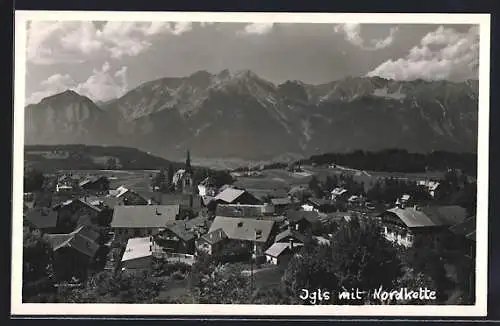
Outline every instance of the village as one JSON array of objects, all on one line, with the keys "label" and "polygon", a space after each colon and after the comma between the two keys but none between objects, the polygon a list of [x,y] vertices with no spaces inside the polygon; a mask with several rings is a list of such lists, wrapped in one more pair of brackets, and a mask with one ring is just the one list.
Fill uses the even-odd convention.
[{"label": "village", "polygon": [[[371,221],[377,225],[381,236],[398,248],[411,248],[418,235],[452,235],[463,245],[463,255],[473,261],[475,244],[475,213],[459,205],[444,204],[436,199],[443,183],[437,180],[415,180],[415,191],[404,192],[404,187],[393,202],[378,198],[372,187],[371,193],[343,173],[340,178],[328,176],[327,181],[318,181],[315,175],[310,176],[306,184],[295,185],[281,191],[242,186],[238,179],[251,178],[257,184],[265,171],[233,172],[234,183],[219,185],[210,175],[199,182],[193,180],[193,169],[188,151],[184,168],[175,171],[171,179],[159,173],[142,182],[148,184],[148,191],[124,185],[111,187],[109,177],[100,174],[86,175],[66,173],[53,174],[49,204],[35,198],[41,194],[24,193],[24,226],[31,232],[38,232],[50,243],[55,284],[60,287],[79,287],[92,275],[100,271],[108,271],[116,274],[158,270],[157,266],[178,265],[193,266],[201,256],[216,257],[220,263],[243,265],[242,276],[251,278],[254,287],[271,287],[281,283],[281,278],[289,263],[304,247],[330,245],[340,225],[348,223],[353,219]],[[303,168],[291,165],[279,173],[305,175]],[[325,165],[324,170],[336,168]]]}]

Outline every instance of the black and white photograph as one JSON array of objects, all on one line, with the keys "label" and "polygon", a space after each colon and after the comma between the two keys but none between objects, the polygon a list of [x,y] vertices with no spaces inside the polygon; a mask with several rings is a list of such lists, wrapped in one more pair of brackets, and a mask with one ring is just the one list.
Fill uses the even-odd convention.
[{"label": "black and white photograph", "polygon": [[13,214],[12,314],[30,315],[327,315],[485,316],[487,289],[489,72],[490,15],[450,14],[358,14],[74,12],[16,11]]}]

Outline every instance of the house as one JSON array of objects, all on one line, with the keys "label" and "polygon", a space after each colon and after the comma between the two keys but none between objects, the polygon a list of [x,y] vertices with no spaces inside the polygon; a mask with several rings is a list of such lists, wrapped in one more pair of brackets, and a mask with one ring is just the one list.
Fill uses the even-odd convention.
[{"label": "house", "polygon": [[274,207],[268,204],[260,205],[243,205],[235,204],[237,205],[227,204],[218,204],[214,213],[218,216],[233,217],[250,217],[254,218],[273,215],[274,213]]},{"label": "house", "polygon": [[297,186],[293,186],[288,192],[288,196],[295,198],[299,200],[303,200],[304,199],[312,196],[312,192],[311,191],[307,186],[303,185],[295,185]]},{"label": "house", "polygon": [[157,236],[157,242],[166,250],[170,252],[188,254],[194,254],[195,250],[195,240],[208,231],[207,224],[207,219],[202,217],[197,217],[190,220],[179,220],[169,224]]},{"label": "house", "polygon": [[282,214],[287,210],[293,208],[295,204],[290,197],[282,197],[280,198],[271,198],[271,203],[274,207],[274,209],[277,214]]},{"label": "house", "polygon": [[319,221],[320,213],[313,211],[303,211],[299,210],[297,211],[291,210],[287,211],[285,215],[287,219],[289,224],[295,229],[301,233],[306,234],[311,231],[313,226],[321,222]]},{"label": "house", "polygon": [[202,181],[198,184],[198,194],[201,196],[216,196],[217,191],[217,187],[215,185],[214,181],[209,176]]},{"label": "house", "polygon": [[304,235],[297,230],[297,228],[292,228],[290,225],[289,228],[278,234],[275,239],[275,243],[286,243],[290,244],[291,248],[298,244],[302,245],[307,242],[307,236]]},{"label": "house", "polygon": [[218,194],[214,199],[220,204],[229,204],[252,205],[258,205],[262,203],[258,199],[248,192],[242,189],[234,188],[230,187],[225,189]]},{"label": "house", "polygon": [[176,171],[171,181],[174,187],[176,192],[187,194],[193,194],[195,189],[195,185],[193,182],[193,170],[191,165],[190,154],[189,149],[186,152],[186,157],[184,169],[180,169]]},{"label": "house", "polygon": [[306,202],[306,203],[302,205],[302,209],[305,211],[313,211],[317,212],[328,213],[337,211],[336,203],[334,201],[317,198],[309,198]]},{"label": "house", "polygon": [[48,240],[52,247],[54,254],[54,271],[58,279],[63,280],[67,280],[75,277],[79,279],[85,279],[87,270],[94,260],[96,254],[100,247],[98,243],[99,233],[88,227],[82,226],[72,232],[67,234],[51,234],[47,235]]},{"label": "house", "polygon": [[30,226],[39,230],[43,233],[52,233],[57,231],[58,223],[58,213],[52,209],[46,208],[41,208],[32,210],[26,214],[26,222],[28,222]]},{"label": "house", "polygon": [[78,188],[78,184],[80,180],[80,177],[76,175],[62,175],[57,178],[56,185],[56,192],[68,192],[79,189]]},{"label": "house", "polygon": [[209,232],[197,240],[196,247],[213,255],[219,255],[223,256],[238,251],[248,252],[252,251],[256,257],[263,256],[264,252],[272,243],[277,232],[277,228],[274,221],[268,220],[262,220],[251,218],[240,218],[216,216],[210,227]]},{"label": "house", "polygon": [[34,193],[32,192],[27,192],[23,193],[23,200],[26,202],[33,202],[34,200]]},{"label": "house", "polygon": [[160,249],[151,236],[146,237],[140,237],[132,238],[128,239],[127,244],[121,259],[121,267],[122,271],[141,270],[147,270],[152,268],[153,259],[155,252],[159,251]]},{"label": "house", "polygon": [[118,235],[124,237],[141,237],[158,234],[162,230],[170,223],[174,221],[178,218],[180,210],[179,205],[139,205],[135,206],[119,205],[114,208],[113,217],[111,224],[111,229]]},{"label": "house", "polygon": [[357,195],[353,195],[349,197],[347,201],[349,205],[354,206],[363,206],[364,202],[364,198],[361,196]]},{"label": "house", "polygon": [[299,244],[293,246],[289,243],[283,243],[277,242],[272,245],[266,250],[265,254],[266,258],[266,262],[269,264],[278,265],[283,265],[289,262],[293,254],[303,245]]},{"label": "house", "polygon": [[461,248],[467,256],[473,258],[475,257],[476,237],[476,218],[477,217],[473,216],[469,217],[460,223],[454,225],[450,227],[450,231],[457,237],[457,241],[460,245]]},{"label": "house", "polygon": [[407,207],[410,203],[411,196],[407,194],[405,194],[396,200],[395,206],[398,207],[403,208]]},{"label": "house", "polygon": [[420,207],[416,206],[403,208],[397,207],[387,210],[380,215],[383,229],[383,235],[390,241],[406,247],[412,247],[415,235],[426,233],[435,233],[448,231],[449,227],[464,221],[467,215],[466,209],[462,207],[453,205],[447,206],[428,206]]},{"label": "house", "polygon": [[190,215],[194,216],[198,214],[201,210],[203,205],[202,196],[192,194],[174,193],[165,194],[161,193],[156,193],[152,199],[153,204],[164,205],[180,205],[180,214],[184,216],[185,215]]},{"label": "house", "polygon": [[347,189],[340,187],[335,187],[331,192],[331,200],[338,200],[342,201],[347,200],[349,194]]},{"label": "house", "polygon": [[104,207],[102,201],[94,197],[83,197],[76,199],[70,199],[63,202],[58,203],[57,205],[53,206],[53,210],[59,212],[59,214],[63,213],[67,213],[71,215],[78,213],[81,215],[87,215],[93,218],[98,216],[101,212]]},{"label": "house", "polygon": [[426,188],[428,191],[431,197],[435,197],[438,191],[438,189],[440,186],[440,182],[431,180],[419,180],[417,184]]},{"label": "house", "polygon": [[109,180],[104,176],[93,176],[84,179],[79,182],[79,187],[82,189],[89,191],[105,191],[109,190]]},{"label": "house", "polygon": [[88,225],[97,223],[98,219],[104,208],[104,206],[96,206],[89,202],[83,198],[76,199],[72,199],[66,200],[57,204],[53,206],[53,210],[58,213],[58,227],[61,227],[65,230],[73,229],[75,225],[81,225],[83,224]]},{"label": "house", "polygon": [[129,190],[117,196],[116,196],[123,205],[149,205],[150,201],[142,196],[136,192],[131,190]]}]

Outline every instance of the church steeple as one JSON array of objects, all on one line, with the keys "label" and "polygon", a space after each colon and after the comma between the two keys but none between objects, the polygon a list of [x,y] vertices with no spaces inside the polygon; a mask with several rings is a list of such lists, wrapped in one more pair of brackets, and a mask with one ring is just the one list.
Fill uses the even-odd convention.
[{"label": "church steeple", "polygon": [[185,172],[191,174],[192,174],[193,171],[192,170],[190,158],[190,152],[191,151],[187,150],[186,157],[185,168]]}]

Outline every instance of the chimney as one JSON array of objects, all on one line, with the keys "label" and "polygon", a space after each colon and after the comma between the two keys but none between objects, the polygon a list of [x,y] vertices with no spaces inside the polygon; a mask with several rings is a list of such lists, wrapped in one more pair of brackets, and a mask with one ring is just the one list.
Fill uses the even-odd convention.
[{"label": "chimney", "polygon": [[296,224],[295,227],[296,231],[300,230],[299,229],[299,224]]},{"label": "chimney", "polygon": [[294,245],[293,240],[292,236],[289,240],[290,249],[293,249],[293,243]]},{"label": "chimney", "polygon": [[420,207],[418,205],[414,205],[414,210],[416,211],[420,211]]}]

